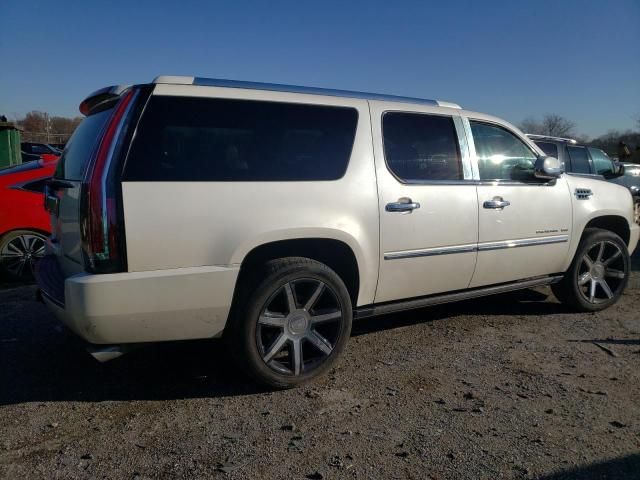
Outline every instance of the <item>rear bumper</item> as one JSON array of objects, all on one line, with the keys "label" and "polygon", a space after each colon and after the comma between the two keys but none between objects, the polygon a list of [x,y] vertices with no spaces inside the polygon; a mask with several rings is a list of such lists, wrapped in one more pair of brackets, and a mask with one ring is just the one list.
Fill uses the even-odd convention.
[{"label": "rear bumper", "polygon": [[115,344],[210,338],[220,336],[225,327],[230,308],[239,268],[214,266],[96,275],[83,273],[64,279],[57,269],[57,258],[45,257],[38,266],[37,277],[44,301],[60,320],[83,339],[94,344]]}]

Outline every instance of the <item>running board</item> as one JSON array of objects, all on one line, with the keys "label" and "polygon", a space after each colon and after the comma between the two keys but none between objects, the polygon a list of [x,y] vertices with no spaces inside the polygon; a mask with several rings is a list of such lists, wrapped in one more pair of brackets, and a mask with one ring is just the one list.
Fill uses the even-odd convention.
[{"label": "running board", "polygon": [[562,279],[564,275],[549,276],[490,286],[444,294],[440,294],[389,303],[361,307],[354,310],[354,318],[358,319],[387,314],[441,304],[460,301],[534,287],[548,285],[556,283]]}]

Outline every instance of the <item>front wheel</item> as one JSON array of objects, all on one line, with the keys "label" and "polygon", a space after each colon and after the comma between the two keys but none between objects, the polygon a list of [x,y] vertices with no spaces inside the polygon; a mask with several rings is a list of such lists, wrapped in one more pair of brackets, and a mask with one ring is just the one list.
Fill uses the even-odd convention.
[{"label": "front wheel", "polygon": [[622,294],[628,282],[630,266],[629,254],[625,243],[619,236],[610,231],[595,228],[586,230],[576,252],[575,256],[569,269],[566,273],[562,281],[552,286],[553,293],[561,302],[569,305],[581,311],[597,311],[605,309],[617,302]]},{"label": "front wheel", "polygon": [[260,383],[273,388],[290,388],[322,374],[333,364],[343,349],[350,335],[352,320],[352,305],[348,291],[340,277],[326,265],[307,258],[291,257],[268,262],[255,289],[249,283],[239,286],[247,292],[239,297],[242,304],[236,310],[227,335],[228,346],[244,371]]}]

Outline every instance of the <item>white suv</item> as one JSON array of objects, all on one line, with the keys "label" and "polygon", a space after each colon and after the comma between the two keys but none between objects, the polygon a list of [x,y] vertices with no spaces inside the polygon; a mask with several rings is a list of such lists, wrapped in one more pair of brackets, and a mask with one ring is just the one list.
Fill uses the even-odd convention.
[{"label": "white suv", "polygon": [[353,319],[551,283],[557,298],[583,311],[601,310],[619,300],[629,276],[629,253],[637,244],[640,227],[633,222],[633,203],[628,189],[599,180],[563,175],[558,160],[548,157],[515,127],[497,118],[464,110],[452,103],[384,95],[188,77],[160,77],[150,84],[107,88],[90,95],[79,108],[87,116],[68,143],[45,196],[53,227],[48,256],[38,266],[38,279],[44,300],[64,323],[91,344],[95,357],[105,359],[121,354],[128,345],[146,342],[223,337],[243,369],[257,380],[274,387],[290,387],[324,372],[341,352],[349,336]]}]

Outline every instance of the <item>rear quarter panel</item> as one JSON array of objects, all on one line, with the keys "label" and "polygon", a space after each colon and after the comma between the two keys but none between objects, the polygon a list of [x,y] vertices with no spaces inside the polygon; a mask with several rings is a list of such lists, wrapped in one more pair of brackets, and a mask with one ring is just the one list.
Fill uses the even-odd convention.
[{"label": "rear quarter panel", "polygon": [[360,277],[359,305],[373,302],[377,281],[379,256],[378,203],[368,104],[362,100],[283,93],[187,86],[159,85],[154,94],[275,100],[302,103],[349,106],[358,109],[358,125],[349,165],[343,178],[333,181],[287,182],[122,182],[129,271],[139,271],[204,266],[238,266],[253,248],[272,241],[301,238],[329,238],[342,241],[352,248],[358,262]]}]

